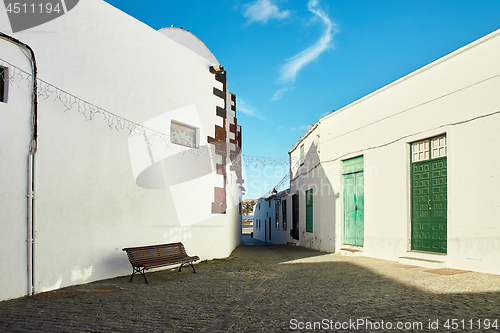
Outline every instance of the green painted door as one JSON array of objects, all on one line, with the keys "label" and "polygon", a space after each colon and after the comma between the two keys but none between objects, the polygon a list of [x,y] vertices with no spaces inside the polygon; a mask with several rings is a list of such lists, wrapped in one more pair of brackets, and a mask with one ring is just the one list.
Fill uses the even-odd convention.
[{"label": "green painted door", "polygon": [[362,246],[364,242],[364,172],[362,171],[357,171],[359,172],[346,174],[344,176],[344,244]]},{"label": "green painted door", "polygon": [[415,250],[442,253],[447,253],[447,157],[439,158],[421,161],[412,164],[412,172],[411,176],[412,184],[411,190],[412,206],[412,228],[411,249]]}]

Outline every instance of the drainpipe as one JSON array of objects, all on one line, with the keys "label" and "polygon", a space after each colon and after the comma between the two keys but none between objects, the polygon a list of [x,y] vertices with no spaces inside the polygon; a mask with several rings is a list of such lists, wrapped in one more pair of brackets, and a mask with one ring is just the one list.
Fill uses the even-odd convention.
[{"label": "drainpipe", "polygon": [[28,226],[27,235],[27,259],[28,295],[32,296],[35,292],[34,283],[34,267],[35,233],[35,199],[34,195],[35,183],[35,155],[28,155],[28,174],[27,205],[28,209],[27,213],[28,219],[27,228]]},{"label": "drainpipe", "polygon": [[28,219],[27,224],[27,259],[28,295],[34,295],[35,291],[34,273],[35,264],[34,266],[35,240],[36,233],[35,228],[35,199],[34,195],[35,183],[35,157],[37,150],[37,140],[38,136],[37,125],[38,98],[37,91],[37,67],[34,52],[31,47],[15,38],[0,32],[0,38],[4,39],[17,45],[24,51],[28,51],[30,60],[32,67],[32,77],[33,83],[31,116],[32,120],[32,136],[29,148],[28,163],[28,167],[27,212]]}]

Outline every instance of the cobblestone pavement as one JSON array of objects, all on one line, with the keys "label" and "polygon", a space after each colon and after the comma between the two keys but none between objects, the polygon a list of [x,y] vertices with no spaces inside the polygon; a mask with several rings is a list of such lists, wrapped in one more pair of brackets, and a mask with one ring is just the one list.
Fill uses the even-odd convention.
[{"label": "cobblestone pavement", "polygon": [[[0,332],[268,332],[313,331],[385,331],[422,332],[427,331],[440,332],[481,331],[488,325],[500,324],[500,276],[443,269],[436,271],[424,268],[401,265],[395,262],[362,257],[347,257],[336,254],[328,254],[300,247],[282,245],[254,246],[241,246],[237,248],[229,258],[198,263],[196,275],[188,267],[179,273],[170,269],[146,274],[150,283],[145,285],[141,276],[136,276],[131,284],[126,277],[115,278],[18,299],[0,302]],[[450,330],[444,326],[449,318]]]}]

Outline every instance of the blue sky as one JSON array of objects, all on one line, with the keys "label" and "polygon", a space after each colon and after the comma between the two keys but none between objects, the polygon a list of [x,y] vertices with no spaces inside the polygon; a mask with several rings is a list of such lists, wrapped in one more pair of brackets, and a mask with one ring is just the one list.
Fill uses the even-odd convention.
[{"label": "blue sky", "polygon": [[[203,41],[228,72],[228,87],[237,97],[237,117],[243,133],[243,154],[247,156],[286,157],[293,144],[320,118],[333,110],[337,110],[403,76],[489,33],[500,28],[500,0],[341,0],[219,0],[149,1],[109,0],[107,2],[157,30],[172,25],[189,30]],[[263,169],[262,164],[258,169],[246,168],[246,198],[255,198],[269,191],[287,172],[287,168]]]}]

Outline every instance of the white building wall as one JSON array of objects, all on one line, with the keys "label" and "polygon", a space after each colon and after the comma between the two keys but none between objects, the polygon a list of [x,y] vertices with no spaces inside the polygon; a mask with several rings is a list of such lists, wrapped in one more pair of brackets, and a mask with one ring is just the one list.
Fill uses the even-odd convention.
[{"label": "white building wall", "polygon": [[266,201],[266,197],[259,198],[257,203],[254,207],[253,216],[253,238],[259,240],[264,241],[268,241],[268,223],[267,225],[268,218],[273,212],[272,208],[269,205],[269,201]]},{"label": "white building wall", "polygon": [[[223,187],[223,177],[215,172],[215,161],[222,162],[213,152],[208,154],[207,136],[215,137],[215,125],[223,126],[223,119],[216,115],[215,105],[224,106],[221,99],[213,95],[213,88],[222,86],[208,70],[214,63],[100,0],[89,0],[80,3],[67,14],[24,33],[12,34],[35,50],[39,78],[76,96],[79,102],[60,91],[46,99],[40,97],[39,104],[36,194],[35,285],[36,292],[117,276],[130,274],[131,269],[125,253],[120,250],[124,247],[183,241],[189,254],[199,255],[202,260],[228,256],[240,242],[239,187],[234,180],[235,174],[227,164],[226,214],[211,214],[211,204],[214,200],[214,187]],[[2,207],[10,207],[1,211],[2,258],[12,257],[1,263],[2,270],[15,272],[2,275],[0,293],[0,300],[27,294],[26,267],[26,168],[30,129],[29,124],[31,97],[25,81],[10,87],[8,104],[0,105],[2,135],[1,154],[9,163],[2,164],[2,174],[13,176],[2,180],[9,183],[1,191]],[[129,138],[128,125],[109,115],[96,114],[92,120],[77,109],[83,100],[135,123],[169,134],[169,120],[174,119],[199,127],[201,149],[183,148],[158,139],[148,145],[135,145],[138,136]],[[0,39],[0,57],[29,72],[30,68],[25,56],[12,44]],[[1,12],[0,31],[10,31],[6,13]],[[178,110],[188,110],[192,116],[188,117]]]},{"label": "white building wall", "polygon": [[[0,184],[0,260],[3,273],[0,276],[0,299],[12,298],[27,293],[28,289],[27,252],[29,247],[27,226],[28,222],[27,192],[28,188],[28,158],[31,135],[31,97],[32,89],[27,85],[21,85],[18,87],[8,87],[7,103],[0,102],[0,165],[1,169]],[[10,62],[18,61],[19,67],[31,73],[31,65],[17,45],[4,43],[0,40],[3,59]],[[6,67],[5,63],[0,62],[0,66]]]},{"label": "white building wall", "polygon": [[[338,188],[332,186],[330,177],[335,176],[335,170],[330,170],[328,178],[325,168],[325,165],[321,164],[323,151],[322,140],[322,128],[315,124],[301,139],[295,147],[289,152],[291,169],[290,184],[290,193],[298,195],[299,199],[299,245],[323,251],[329,251],[333,252],[335,249],[335,207],[330,204],[338,199]],[[312,190],[313,196],[313,233],[306,230],[306,190]],[[304,146],[304,163],[301,165],[301,146]]]},{"label": "white building wall", "polygon": [[[279,203],[275,200],[275,196],[267,197],[262,197],[258,199],[258,203],[254,206],[253,219],[253,238],[273,244],[285,244],[293,242],[290,232],[291,225],[292,203],[291,195],[282,195],[278,194],[280,197]],[[286,201],[286,210],[287,228],[284,230],[283,223],[283,214],[281,202]],[[276,206],[278,205],[279,212],[278,210],[279,228],[276,227]],[[269,218],[271,218],[271,239],[269,239]],[[259,219],[260,221],[260,229],[259,226]]]},{"label": "white building wall", "polygon": [[[273,243],[279,244],[298,243],[291,238],[292,217],[292,197],[289,193],[280,197],[279,208],[279,230],[275,230],[273,234]],[[283,203],[286,202],[286,216],[283,216]],[[286,217],[286,230],[284,227],[284,220]]]},{"label": "white building wall", "polygon": [[[500,226],[496,218],[500,213],[499,172],[500,114],[500,97],[498,93],[500,86],[500,32],[497,31],[321,119],[319,123],[321,169],[326,173],[319,180],[328,183],[333,187],[333,197],[322,196],[320,219],[314,218],[314,234],[301,235],[300,243],[313,248],[322,249],[322,243],[332,244],[326,238],[334,236],[336,245],[325,250],[337,251],[342,247],[343,217],[342,160],[364,155],[364,255],[394,260],[406,255],[410,248],[410,143],[446,133],[448,144],[447,168],[448,172],[447,256],[436,256],[449,267],[500,274],[500,269],[497,264],[500,245]],[[313,186],[319,181],[312,179],[301,183],[305,177],[292,181],[293,186]],[[301,196],[301,228],[305,227],[305,205]],[[330,213],[336,229],[324,230]],[[298,148],[291,153],[297,155]]]}]

